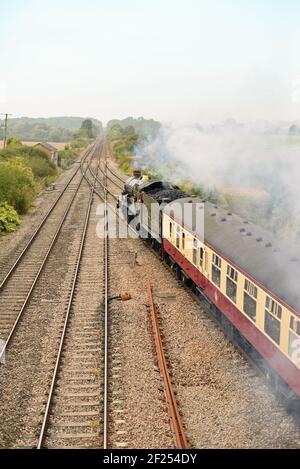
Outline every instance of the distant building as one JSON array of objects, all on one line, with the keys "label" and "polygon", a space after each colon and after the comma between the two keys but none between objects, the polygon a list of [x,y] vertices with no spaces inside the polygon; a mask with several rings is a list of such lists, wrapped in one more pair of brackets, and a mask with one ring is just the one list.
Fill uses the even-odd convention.
[{"label": "distant building", "polygon": [[59,163],[58,162],[58,149],[48,143],[42,142],[40,142],[33,146],[40,149],[45,152],[48,156],[51,162],[52,162],[55,164]]}]

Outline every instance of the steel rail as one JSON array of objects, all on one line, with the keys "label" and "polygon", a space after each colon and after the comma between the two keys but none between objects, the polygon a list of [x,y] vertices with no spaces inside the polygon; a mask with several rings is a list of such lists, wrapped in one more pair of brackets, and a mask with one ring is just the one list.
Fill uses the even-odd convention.
[{"label": "steel rail", "polygon": [[[104,193],[102,196],[94,187],[94,191],[104,203],[104,363],[103,378],[104,378],[103,391],[103,449],[108,449],[108,392],[109,382],[108,377],[109,369],[109,362],[108,357],[109,353],[108,326],[108,316],[109,312],[108,303],[109,274],[108,263],[108,207],[107,194],[111,192],[107,189],[107,179],[106,182],[106,186],[98,177],[98,170],[95,174],[89,166],[89,170],[93,176],[95,181],[101,184]],[[86,177],[87,182],[91,185],[91,181]],[[101,148],[103,152],[104,143]],[[101,172],[100,164],[98,168]],[[104,177],[107,174],[103,173]]]},{"label": "steel rail", "polygon": [[152,286],[150,280],[147,286],[148,300],[150,308],[153,331],[159,367],[163,380],[164,386],[164,390],[168,407],[168,411],[170,422],[174,437],[175,446],[179,449],[187,449],[188,445],[180,415],[176,399],[172,385],[168,368],[163,348],[162,340],[159,325],[157,311],[157,305],[154,303]]},{"label": "steel rail", "polygon": [[[99,180],[98,174],[96,177],[97,181],[101,186],[104,193],[105,193],[106,190],[107,194],[109,194],[116,200],[118,200],[118,196],[108,189],[107,184],[106,186],[100,178]],[[101,173],[105,176],[105,174],[101,168],[99,168]],[[90,169],[92,168],[89,168],[90,172],[94,175],[96,174]],[[99,197],[103,199],[104,199],[104,195],[102,196]]]},{"label": "steel rail", "polygon": [[[25,246],[22,250],[18,257],[0,284],[0,293],[3,288],[14,271],[22,258],[27,251],[45,223],[64,194],[77,174],[81,167],[82,161],[80,165],[76,170],[74,174],[72,175],[62,191],[43,218],[38,226]],[[93,148],[87,150],[86,154],[83,159],[83,162],[85,162],[87,158],[92,154]]]},{"label": "steel rail", "polygon": [[[104,221],[104,279],[105,285],[104,296],[104,309],[105,315],[104,336],[104,411],[103,420],[104,424],[103,433],[103,449],[107,449],[108,445],[108,372],[109,374],[108,365],[108,354],[109,350],[108,335],[108,313],[109,315],[108,306],[108,284],[109,280],[108,278],[109,274],[108,265],[108,217],[107,194],[107,178],[106,180],[106,187],[104,191],[104,214],[105,212]],[[105,176],[107,176],[107,172],[105,172]]]},{"label": "steel rail", "polygon": [[124,184],[121,186],[122,185],[112,179],[111,177],[107,176],[107,180],[111,181],[112,183],[113,184],[118,187],[118,188],[123,190],[124,188]]},{"label": "steel rail", "polygon": [[[125,183],[126,182],[122,181],[122,185],[118,182],[114,181],[112,178],[107,175],[107,180],[111,181],[112,183],[113,184],[117,186],[118,188],[123,190],[124,189],[124,185]],[[106,167],[108,171],[109,169],[109,168],[107,164],[107,163],[106,161]],[[117,177],[112,171],[110,171],[112,175],[116,176]],[[103,175],[103,172],[100,166],[100,170],[102,173]]]},{"label": "steel rail", "polygon": [[68,324],[76,287],[82,255],[83,251],[88,227],[93,199],[95,185],[96,183],[96,178],[92,187],[91,187],[89,200],[86,214],[84,226],[81,238],[79,250],[76,262],[76,265],[71,289],[62,333],[54,369],[47,402],[40,433],[38,442],[37,449],[42,449],[46,437],[47,431],[47,427],[49,419],[54,393],[56,383],[64,345]]},{"label": "steel rail", "polygon": [[110,169],[109,165],[107,165],[107,167],[108,171],[120,181],[124,184],[126,183],[126,180],[123,179],[118,175]]},{"label": "steel rail", "polygon": [[[98,178],[98,171],[101,170],[100,166],[100,162],[99,160],[99,165],[95,174],[89,165],[88,169],[91,174],[93,178],[96,178],[96,182],[98,182],[101,184],[103,191],[105,190],[105,186],[102,181]],[[103,201],[104,201],[104,194],[102,195],[96,190],[96,186],[94,189],[94,193]],[[85,179],[90,186],[91,187],[93,186],[93,182],[85,175],[84,174]],[[103,149],[103,143],[105,142],[102,142],[102,146],[100,148],[99,146],[100,156]]]},{"label": "steel rail", "polygon": [[[10,342],[16,331],[17,327],[33,291],[47,261],[55,243],[61,231],[63,225],[68,215],[72,205],[81,186],[84,177],[82,176],[72,197],[70,201],[55,233],[53,237],[50,245],[34,278],[33,282],[21,307],[8,336],[5,342],[0,351],[0,364]],[[86,162],[84,161],[81,165],[82,165]]]}]

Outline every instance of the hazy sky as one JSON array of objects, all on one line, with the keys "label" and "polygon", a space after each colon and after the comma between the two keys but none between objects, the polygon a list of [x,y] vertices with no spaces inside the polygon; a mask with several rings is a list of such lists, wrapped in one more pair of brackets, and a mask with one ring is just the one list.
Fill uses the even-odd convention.
[{"label": "hazy sky", "polygon": [[106,121],[110,118],[141,115],[165,121],[196,122],[216,121],[229,117],[241,120],[270,119],[300,119],[300,0],[294,0],[38,0],[0,0],[0,112],[11,112],[14,116],[89,115]]}]

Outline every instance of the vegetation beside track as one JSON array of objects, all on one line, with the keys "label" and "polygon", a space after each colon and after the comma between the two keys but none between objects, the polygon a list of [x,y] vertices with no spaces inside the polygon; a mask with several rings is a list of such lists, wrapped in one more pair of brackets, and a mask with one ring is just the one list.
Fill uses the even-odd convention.
[{"label": "vegetation beside track", "polygon": [[18,139],[12,138],[8,140],[6,149],[0,151],[0,196],[2,227],[2,232],[9,231],[13,231],[13,226],[17,229],[18,222],[12,226],[10,221],[14,210],[19,214],[26,214],[31,207],[32,201],[36,194],[49,185],[58,176],[58,170],[54,164],[50,162],[47,155],[38,148],[24,146]]},{"label": "vegetation beside track", "polygon": [[[132,175],[136,158],[135,155],[137,148],[142,146],[145,141],[150,141],[156,137],[161,125],[152,119],[148,120],[143,118],[134,119],[130,117],[123,120],[113,120],[108,123],[106,133],[114,156],[118,164],[120,170],[129,175]],[[166,167],[162,168],[153,163],[150,158],[147,160],[143,159],[144,160],[136,162],[137,166],[142,163],[143,174],[153,179],[166,179],[165,174],[176,174],[176,170],[169,161],[164,163]],[[184,192],[204,198],[205,197],[211,200],[215,200],[215,195],[212,190],[208,195],[201,187],[194,185],[186,176],[179,179],[178,185]]]},{"label": "vegetation beside track", "polygon": [[112,150],[120,169],[127,174],[131,174],[133,170],[134,150],[135,146],[139,143],[141,137],[138,135],[133,126],[130,126],[123,128],[120,124],[116,123],[109,128],[107,133],[107,137],[111,145]]},{"label": "vegetation beside track", "polygon": [[36,195],[56,180],[61,171],[61,168],[67,168],[79,157],[83,150],[97,135],[98,130],[92,120],[88,119],[83,121],[81,127],[75,133],[71,142],[62,150],[58,152],[58,166],[51,162],[45,152],[38,148],[24,145],[19,139],[12,137],[8,139],[6,148],[0,151],[0,234],[16,231],[20,223],[19,215],[27,214],[32,205],[33,200]]},{"label": "vegetation beside track", "polygon": [[20,224],[20,219],[15,209],[8,204],[8,203],[5,202],[0,204],[0,235],[5,232],[7,233],[15,231]]}]

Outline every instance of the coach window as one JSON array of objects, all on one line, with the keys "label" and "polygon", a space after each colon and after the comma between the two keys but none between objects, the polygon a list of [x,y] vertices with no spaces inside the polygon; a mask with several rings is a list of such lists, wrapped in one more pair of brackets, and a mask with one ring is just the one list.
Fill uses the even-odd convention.
[{"label": "coach window", "polygon": [[179,226],[177,226],[176,229],[176,246],[179,250],[180,246],[180,231],[181,231]]},{"label": "coach window", "polygon": [[183,231],[182,236],[182,250],[186,249],[185,248],[185,234]]},{"label": "coach window", "polygon": [[245,279],[244,288],[244,296],[243,309],[246,314],[254,321],[256,321],[257,298],[257,287],[252,283],[249,280]]},{"label": "coach window", "polygon": [[264,329],[267,335],[270,337],[278,344],[280,343],[280,323],[282,315],[282,309],[280,305],[273,300],[267,295],[265,307],[265,316]]},{"label": "coach window", "polygon": [[200,266],[202,269],[203,265],[204,251],[204,250],[201,246],[200,251]]},{"label": "coach window", "polygon": [[226,295],[234,302],[236,302],[237,290],[237,286],[238,272],[230,266],[228,264],[227,269],[226,289]]},{"label": "coach window", "polygon": [[172,238],[173,229],[173,225],[171,221],[170,223],[169,229],[170,233],[170,238]]},{"label": "coach window", "polygon": [[292,315],[290,319],[289,332],[288,353],[294,363],[299,366],[300,362],[300,321],[293,316]]},{"label": "coach window", "polygon": [[198,244],[196,239],[194,237],[193,244],[193,264],[196,265],[197,265],[197,258]]},{"label": "coach window", "polygon": [[221,273],[221,258],[215,254],[213,254],[212,261],[212,280],[216,285],[220,287]]}]

